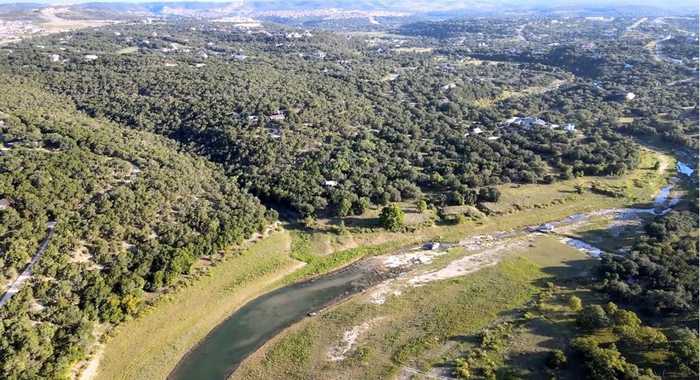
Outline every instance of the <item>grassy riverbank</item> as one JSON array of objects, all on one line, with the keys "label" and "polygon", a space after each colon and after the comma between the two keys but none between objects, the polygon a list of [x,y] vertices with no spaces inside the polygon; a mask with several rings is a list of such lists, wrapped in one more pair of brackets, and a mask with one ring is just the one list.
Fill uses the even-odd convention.
[{"label": "grassy riverbank", "polygon": [[[362,257],[390,252],[428,240],[455,241],[469,235],[512,229],[559,219],[575,213],[648,201],[673,172],[672,157],[646,152],[642,156],[640,168],[623,177],[595,178],[580,178],[550,185],[502,186],[504,198],[500,206],[509,212],[457,225],[444,225],[424,227],[410,233],[391,233],[378,229],[348,227],[347,231],[339,233],[328,221],[320,221],[310,229],[278,232],[256,243],[239,255],[227,257],[207,274],[195,280],[188,286],[164,297],[140,317],[119,326],[108,340],[97,374],[97,379],[153,379],[164,378],[183,355],[212,329],[245,302],[277,286],[338,268]],[[593,180],[623,189],[625,196],[617,198],[598,194],[585,190],[580,194],[575,191],[575,185],[589,187]],[[668,162],[667,170],[654,170],[655,161]],[[536,268],[525,277],[529,281],[538,276]],[[297,259],[306,262],[306,266],[299,270]]]},{"label": "grassy riverbank", "polygon": [[[504,260],[496,266],[485,268],[471,275],[433,282],[421,287],[408,287],[398,296],[389,297],[384,304],[371,304],[369,295],[359,295],[322,313],[319,317],[306,319],[269,343],[265,348],[247,360],[233,378],[240,379],[372,378],[388,378],[405,368],[427,368],[442,356],[462,344],[461,339],[506,316],[532,299],[541,285],[553,277],[574,276],[586,273],[592,261],[582,253],[549,237],[540,237],[509,252]],[[347,331],[358,331],[355,343],[342,360],[329,360],[329,352],[347,342]],[[364,331],[361,326],[368,321],[371,326]]]}]

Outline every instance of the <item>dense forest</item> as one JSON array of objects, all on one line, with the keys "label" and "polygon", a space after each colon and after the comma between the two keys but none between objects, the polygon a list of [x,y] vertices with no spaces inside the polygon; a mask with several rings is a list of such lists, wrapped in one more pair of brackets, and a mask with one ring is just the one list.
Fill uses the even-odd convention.
[{"label": "dense forest", "polygon": [[698,264],[697,213],[683,212],[685,213],[671,213],[645,226],[645,235],[633,246],[629,255],[604,257],[600,270],[604,281],[604,289],[620,301],[631,303],[641,306],[650,313],[693,315],[697,310],[699,300],[698,281]]},{"label": "dense forest", "polygon": [[87,344],[92,340],[93,324],[106,322],[115,323],[134,315],[140,310],[147,293],[171,284],[189,270],[194,260],[241,241],[267,224],[265,210],[254,197],[237,189],[237,184],[208,162],[179,152],[175,144],[153,134],[133,131],[108,122],[83,116],[66,99],[48,94],[29,81],[2,76],[0,82],[0,139],[0,193],[9,204],[0,214],[0,265],[3,279],[14,279],[47,236],[47,223],[56,222],[44,255],[32,269],[32,281],[0,308],[0,332],[4,338],[0,342],[0,379],[63,378],[72,364],[83,355]]},{"label": "dense forest", "polygon": [[[455,203],[443,194],[456,191],[468,203],[476,203],[480,188],[511,182],[533,183],[581,175],[618,175],[637,164],[637,148],[612,128],[595,128],[609,107],[602,106],[587,114],[542,114],[549,123],[579,123],[579,131],[566,131],[559,127],[523,128],[502,125],[511,116],[527,116],[534,107],[490,107],[484,100],[504,98],[504,88],[518,100],[530,91],[570,80],[570,73],[541,65],[470,65],[446,58],[443,64],[430,55],[385,53],[382,49],[369,48],[360,40],[322,32],[292,37],[284,33],[250,34],[219,26],[179,25],[143,26],[53,37],[21,44],[3,58],[6,71],[35,78],[51,90],[70,96],[82,111],[139,129],[163,134],[218,163],[245,188],[273,207],[291,208],[303,216],[337,212],[341,203],[348,201],[358,206],[367,200],[377,204],[424,197],[439,205]],[[65,61],[52,63],[46,55],[55,50]],[[572,91],[566,97],[572,109],[580,93]],[[89,52],[100,58],[87,62],[82,56]],[[131,47],[136,49],[128,54],[118,53]]]}]

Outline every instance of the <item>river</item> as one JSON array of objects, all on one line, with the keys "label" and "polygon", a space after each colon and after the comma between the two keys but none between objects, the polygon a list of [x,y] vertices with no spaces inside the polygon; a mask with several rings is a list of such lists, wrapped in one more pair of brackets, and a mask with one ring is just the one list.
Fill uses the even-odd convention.
[{"label": "river", "polygon": [[268,293],[246,304],[213,330],[205,339],[184,357],[167,378],[173,380],[207,379],[211,380],[227,378],[245,358],[282,330],[308,315],[340,299],[363,290],[393,275],[389,272],[377,272],[364,260],[337,271],[316,279],[287,286]]},{"label": "river", "polygon": [[[393,266],[396,257],[387,256],[364,259],[341,270],[324,275],[312,280],[294,284],[278,289],[253,300],[235,312],[215,329],[186,355],[167,378],[171,380],[198,379],[218,380],[228,378],[244,359],[285,328],[332,303],[369,288],[408,270],[412,265],[424,264],[425,259],[438,254],[450,246],[445,245],[425,257],[414,251],[404,252],[400,258],[405,261]],[[558,221],[550,222],[554,233],[563,233],[567,227],[573,227],[589,221],[592,217],[610,215],[615,219],[637,217],[641,214],[663,215],[677,202],[671,191],[676,182],[675,178],[669,185],[661,189],[655,198],[653,208],[625,208],[598,210],[590,213],[573,215]],[[585,242],[570,237],[562,241],[595,257],[599,257],[603,251]],[[498,241],[514,237],[512,233],[503,235],[493,234],[493,239]],[[538,233],[531,228],[520,231],[515,235]],[[685,165],[678,165],[678,172],[684,174],[688,172]],[[385,261],[384,265],[376,265],[376,260]]]}]

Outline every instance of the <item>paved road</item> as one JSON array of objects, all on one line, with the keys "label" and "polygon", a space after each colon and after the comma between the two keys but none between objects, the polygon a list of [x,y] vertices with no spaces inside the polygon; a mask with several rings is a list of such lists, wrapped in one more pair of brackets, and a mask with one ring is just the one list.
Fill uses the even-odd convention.
[{"label": "paved road", "polygon": [[47,235],[34,256],[23,272],[18,276],[0,300],[0,307],[1,307],[10,300],[12,296],[20,291],[24,285],[32,276],[32,269],[34,265],[43,255],[53,234],[55,226],[55,222],[50,222],[48,225],[48,231]]}]

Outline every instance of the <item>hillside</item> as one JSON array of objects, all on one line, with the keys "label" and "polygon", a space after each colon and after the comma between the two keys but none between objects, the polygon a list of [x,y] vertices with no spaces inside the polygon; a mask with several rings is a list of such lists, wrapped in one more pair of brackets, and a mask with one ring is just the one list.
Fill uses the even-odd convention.
[{"label": "hillside", "polygon": [[5,203],[0,213],[0,264],[4,287],[15,281],[43,240],[48,238],[48,245],[40,260],[31,269],[28,279],[0,310],[0,333],[5,337],[0,344],[0,355],[3,359],[0,378],[63,377],[74,361],[82,356],[87,344],[92,340],[93,326],[102,323],[117,323],[138,313],[152,293],[172,284],[189,271],[194,260],[241,241],[267,224],[264,208],[210,163],[180,152],[177,145],[153,134],[131,130],[80,114],[66,99],[48,94],[30,82],[3,76],[0,82],[0,142],[0,194]]}]

